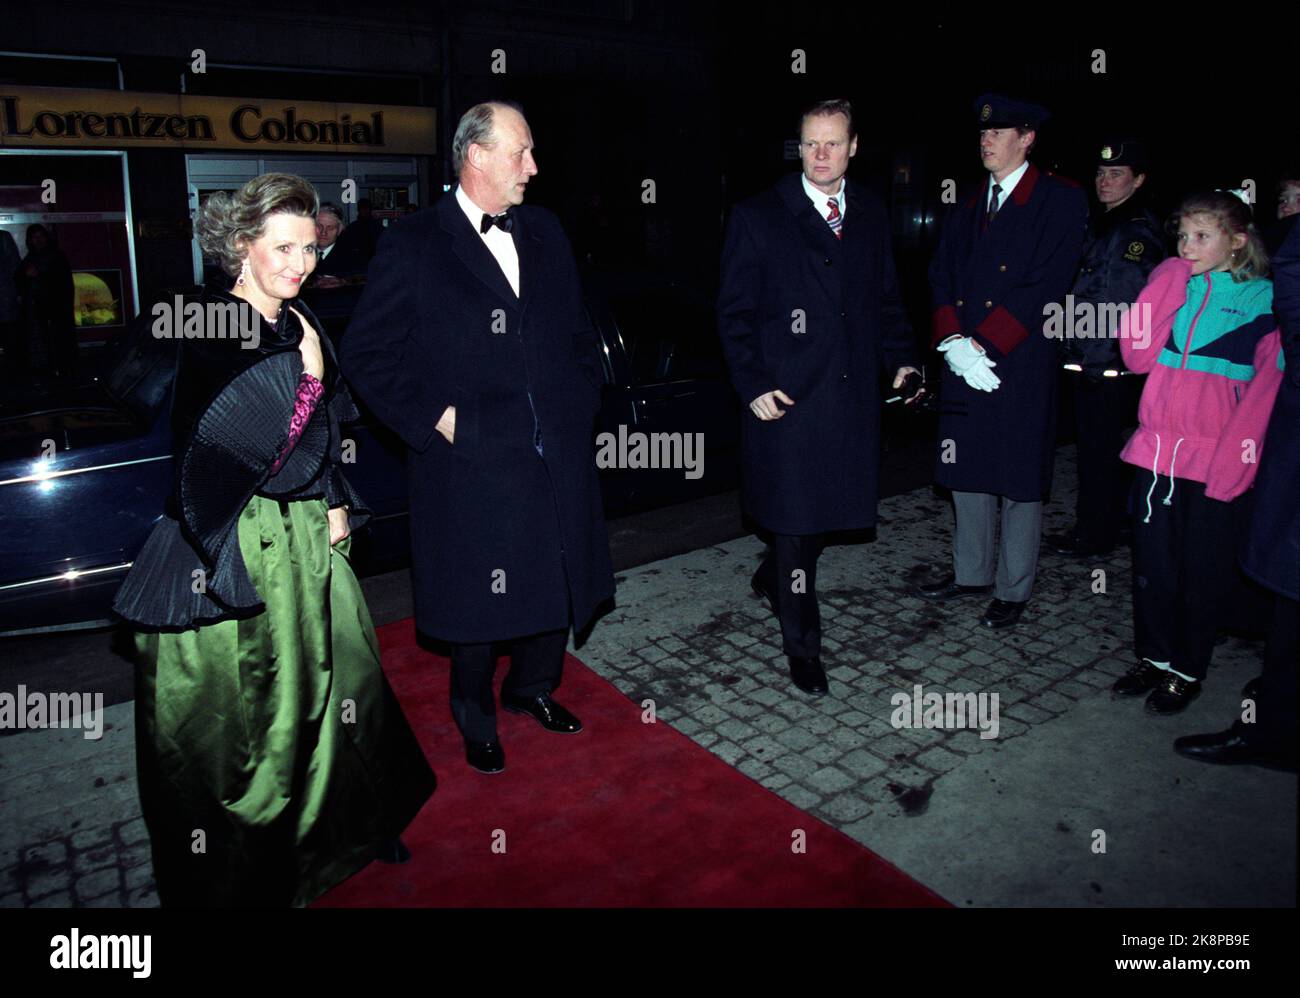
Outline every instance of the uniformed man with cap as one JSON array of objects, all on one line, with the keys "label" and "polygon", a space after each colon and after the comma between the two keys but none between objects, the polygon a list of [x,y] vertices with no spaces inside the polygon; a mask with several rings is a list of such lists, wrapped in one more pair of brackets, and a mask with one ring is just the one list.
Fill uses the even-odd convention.
[{"label": "uniformed man with cap", "polygon": [[954,495],[955,523],[952,573],[917,590],[925,598],[938,601],[991,592],[995,595],[980,622],[991,628],[1010,627],[1019,620],[1033,587],[1041,538],[1042,508],[1050,486],[1055,437],[1057,363],[1054,343],[1043,333],[1049,305],[1062,302],[1080,261],[1087,220],[1087,197],[1077,184],[1042,172],[1027,158],[1049,113],[1040,106],[989,93],[974,103],[985,176],[974,194],[955,209],[946,223],[929,274],[933,298],[932,341],[947,361],[942,377],[936,480]]},{"label": "uniformed man with cap", "polygon": [[1089,323],[1074,322],[1058,343],[1074,402],[1077,442],[1078,485],[1075,528],[1046,538],[1049,547],[1061,554],[1084,556],[1105,555],[1114,547],[1124,521],[1130,476],[1118,456],[1123,444],[1123,430],[1135,422],[1141,379],[1126,369],[1119,355],[1117,305],[1133,303],[1152,270],[1166,255],[1159,221],[1149,207],[1144,192],[1149,162],[1142,141],[1131,138],[1113,138],[1100,146],[1095,181],[1098,205],[1092,218],[1083,258],[1071,292],[1076,313],[1082,307],[1089,311]]}]

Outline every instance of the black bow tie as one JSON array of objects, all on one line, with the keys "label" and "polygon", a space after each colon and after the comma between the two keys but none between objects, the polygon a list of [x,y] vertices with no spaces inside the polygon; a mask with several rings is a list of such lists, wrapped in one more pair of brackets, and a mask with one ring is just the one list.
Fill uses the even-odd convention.
[{"label": "black bow tie", "polygon": [[497,215],[490,215],[485,213],[482,218],[480,226],[480,233],[485,234],[494,225],[508,233],[512,230],[513,224],[513,214],[509,210]]}]

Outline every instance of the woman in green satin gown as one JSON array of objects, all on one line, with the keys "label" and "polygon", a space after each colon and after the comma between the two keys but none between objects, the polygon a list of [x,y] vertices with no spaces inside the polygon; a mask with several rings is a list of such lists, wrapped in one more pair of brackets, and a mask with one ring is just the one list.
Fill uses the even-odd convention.
[{"label": "woman in green satin gown", "polygon": [[[202,210],[197,229],[202,246],[239,280],[230,292],[209,288],[197,300],[205,336],[178,340],[172,419],[176,445],[176,485],[167,507],[118,594],[114,609],[135,627],[137,760],[142,808],[150,832],[159,898],[167,906],[303,906],[376,858],[400,858],[399,834],[433,792],[435,779],[382,673],[373,625],[349,562],[350,531],[369,515],[341,472],[339,422],[356,415],[338,373],[331,346],[308,309],[290,301],[314,266],[316,193],[302,178],[267,173],[231,196],[215,195]],[[222,338],[212,327],[213,307],[241,316],[240,339]]]}]

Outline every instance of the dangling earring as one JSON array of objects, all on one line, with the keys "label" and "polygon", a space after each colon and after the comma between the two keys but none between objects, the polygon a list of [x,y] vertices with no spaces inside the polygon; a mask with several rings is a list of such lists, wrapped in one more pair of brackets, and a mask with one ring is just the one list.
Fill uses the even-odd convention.
[{"label": "dangling earring", "polygon": [[236,283],[238,287],[243,287],[245,284],[245,280],[248,270],[248,264],[246,258],[242,263],[241,271]]}]

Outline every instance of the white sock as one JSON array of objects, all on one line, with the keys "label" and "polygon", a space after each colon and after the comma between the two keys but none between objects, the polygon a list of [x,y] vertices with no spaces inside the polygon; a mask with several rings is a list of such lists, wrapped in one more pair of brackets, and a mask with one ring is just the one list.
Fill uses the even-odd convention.
[{"label": "white sock", "polygon": [[1143,661],[1147,662],[1154,667],[1166,671],[1171,671],[1169,662],[1160,662],[1152,660],[1148,658],[1143,658]]},{"label": "white sock", "polygon": [[1165,667],[1174,674],[1190,682],[1197,682],[1197,680],[1193,677],[1186,675],[1175,670],[1166,665]]}]

